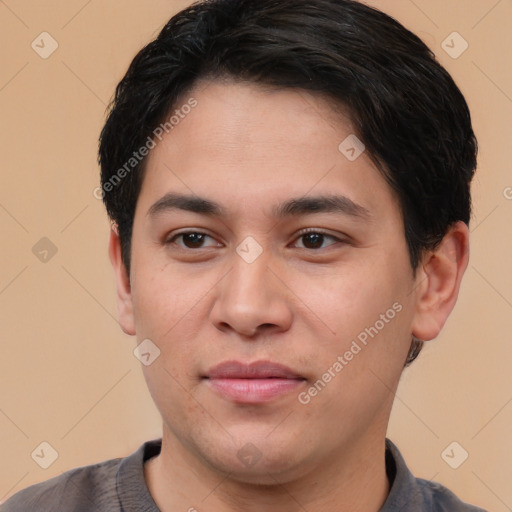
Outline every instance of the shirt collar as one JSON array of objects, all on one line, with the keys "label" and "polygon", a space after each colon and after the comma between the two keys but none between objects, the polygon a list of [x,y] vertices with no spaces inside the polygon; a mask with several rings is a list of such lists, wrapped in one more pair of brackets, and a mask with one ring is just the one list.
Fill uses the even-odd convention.
[{"label": "shirt collar", "polygon": [[159,454],[161,449],[161,439],[156,439],[144,443],[137,451],[122,460],[117,473],[116,482],[116,488],[121,510],[123,512],[160,512],[150,493],[145,480],[144,473],[144,463],[150,458]]},{"label": "shirt collar", "polygon": [[[117,474],[116,485],[122,512],[160,512],[150,493],[144,477],[144,463],[149,459],[159,454],[161,449],[161,439],[156,439],[145,443],[134,453],[122,460]],[[390,440],[386,438],[386,471],[390,484],[390,491],[380,512],[399,512],[409,510],[419,511],[424,510],[424,496],[421,490],[421,486],[417,479],[411,473],[398,449]]]},{"label": "shirt collar", "polygon": [[386,470],[390,484],[390,491],[386,500],[379,512],[399,512],[409,510],[420,511],[425,510],[424,495],[421,489],[421,485],[408,468],[403,457],[397,447],[388,439],[386,439]]}]

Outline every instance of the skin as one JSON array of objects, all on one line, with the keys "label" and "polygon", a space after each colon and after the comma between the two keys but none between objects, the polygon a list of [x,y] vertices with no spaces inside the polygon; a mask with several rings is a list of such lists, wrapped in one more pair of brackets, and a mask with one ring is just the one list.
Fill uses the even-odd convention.
[{"label": "skin", "polygon": [[[396,197],[366,153],[351,162],[337,148],[354,130],[349,118],[323,97],[298,90],[269,89],[253,84],[215,81],[197,86],[190,94],[199,104],[150,152],[134,219],[129,279],[121,258],[120,241],[113,228],[109,251],[116,277],[120,323],[125,333],[136,336],[138,343],[148,337],[161,350],[160,356],[143,370],[150,391],[163,419],[162,453],[144,465],[149,490],[160,510],[257,511],[379,511],[389,491],[384,462],[384,441],[393,400],[413,334],[426,341],[436,337],[453,309],[468,260],[468,227],[460,221],[452,226],[436,250],[425,253],[414,277],[410,264],[400,208]],[[239,404],[215,392],[202,377],[212,366],[227,360],[250,361],[269,360],[285,364],[305,378],[296,390],[260,404]],[[365,217],[336,212],[319,212],[281,218],[274,218],[272,208],[291,197],[341,194],[368,210]],[[306,405],[298,401],[298,393],[306,391],[350,348],[352,341],[397,302],[402,308]],[[197,195],[219,203],[228,213],[221,218],[177,209],[147,213],[168,192]],[[258,242],[263,252],[250,264],[235,249],[250,235]],[[250,442],[261,458],[247,465],[236,454]],[[187,230],[208,234],[200,243],[174,236]],[[327,236],[313,239],[298,234],[305,227],[327,232]]]}]

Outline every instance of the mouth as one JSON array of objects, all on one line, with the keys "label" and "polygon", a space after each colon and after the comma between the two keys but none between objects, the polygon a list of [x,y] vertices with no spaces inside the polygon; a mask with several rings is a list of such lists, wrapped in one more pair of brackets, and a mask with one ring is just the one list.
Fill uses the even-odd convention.
[{"label": "mouth", "polygon": [[281,364],[268,361],[257,361],[247,364],[231,360],[212,367],[203,377],[206,383],[215,392],[224,398],[234,402],[251,404],[266,402],[298,390],[306,380],[302,375]]}]

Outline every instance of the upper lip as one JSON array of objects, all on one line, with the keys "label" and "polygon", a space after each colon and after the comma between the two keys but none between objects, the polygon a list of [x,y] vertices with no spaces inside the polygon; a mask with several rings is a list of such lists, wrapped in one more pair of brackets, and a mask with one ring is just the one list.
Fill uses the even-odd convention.
[{"label": "upper lip", "polygon": [[304,379],[301,375],[284,365],[270,361],[264,360],[256,361],[249,363],[244,363],[234,360],[229,360],[221,363],[209,369],[205,376],[206,378],[229,379],[256,379],[275,378],[298,379]]}]

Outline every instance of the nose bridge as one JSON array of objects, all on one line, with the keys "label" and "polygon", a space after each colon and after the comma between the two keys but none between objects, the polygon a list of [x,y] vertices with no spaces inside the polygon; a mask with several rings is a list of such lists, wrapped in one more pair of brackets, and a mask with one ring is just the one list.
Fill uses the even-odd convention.
[{"label": "nose bridge", "polygon": [[221,282],[221,286],[212,311],[212,320],[218,328],[225,328],[229,325],[233,329],[244,335],[253,335],[260,326],[270,324],[286,329],[291,319],[291,314],[286,300],[285,291],[270,269],[274,265],[271,250],[262,246],[256,247],[254,240],[246,240],[233,251],[231,269]]},{"label": "nose bridge", "polygon": [[243,242],[237,248],[232,260],[232,269],[229,275],[226,292],[236,301],[240,308],[256,308],[260,302],[271,300],[269,288],[276,283],[271,283],[272,274],[267,266],[271,265],[270,249],[256,251],[254,247],[251,247],[250,243]]}]

